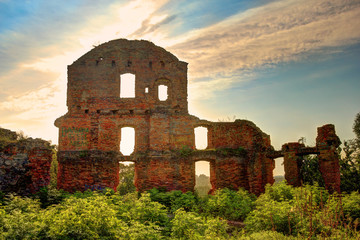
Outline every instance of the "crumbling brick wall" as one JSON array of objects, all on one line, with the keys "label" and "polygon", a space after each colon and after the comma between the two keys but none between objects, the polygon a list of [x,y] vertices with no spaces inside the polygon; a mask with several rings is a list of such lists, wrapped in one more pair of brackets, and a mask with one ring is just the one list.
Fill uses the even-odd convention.
[{"label": "crumbling brick wall", "polygon": [[301,176],[300,171],[302,164],[302,156],[312,154],[316,154],[318,157],[319,171],[320,171],[325,184],[325,188],[331,192],[335,191],[340,192],[340,173],[339,158],[337,150],[340,144],[339,138],[336,134],[334,125],[328,124],[318,128],[317,130],[316,147],[305,147],[302,143],[295,142],[284,144],[281,151],[277,157],[282,156],[284,157],[284,162],[285,178],[290,185],[297,186],[301,186]]},{"label": "crumbling brick wall", "polygon": [[[0,150],[0,191],[17,193],[21,195],[26,195],[37,192],[40,188],[48,185],[50,181],[50,168],[52,157],[52,151],[49,142],[39,139],[28,138],[28,139],[17,140],[17,135],[13,131],[10,139],[12,143],[7,144]],[[9,130],[0,129],[0,136],[5,132],[9,133]],[[10,134],[5,137],[9,139]]]},{"label": "crumbling brick wall", "polygon": [[[273,175],[274,161],[269,152],[273,152],[269,136],[264,133],[250,121],[238,120],[230,123],[205,121],[189,114],[187,98],[187,63],[178,60],[174,55],[148,41],[118,39],[99,45],[81,57],[68,67],[67,113],[54,122],[59,129],[58,176],[58,188],[70,191],[109,187],[116,189],[118,183],[119,161],[131,161],[135,163],[135,185],[139,191],[160,187],[171,190],[193,191],[195,184],[195,161],[205,160],[210,163],[212,189],[227,187],[234,189],[243,187],[256,194],[263,192],[265,184],[274,182]],[[120,141],[127,141],[121,138],[122,127],[132,127],[135,131],[135,143],[134,152],[129,156],[124,156],[119,150]],[[208,146],[206,150],[196,150],[195,145],[194,129],[199,126],[208,128]],[[124,74],[130,73],[135,76],[134,92],[136,96],[123,98],[120,94]],[[159,94],[159,85],[167,86],[167,99],[161,100]]]}]

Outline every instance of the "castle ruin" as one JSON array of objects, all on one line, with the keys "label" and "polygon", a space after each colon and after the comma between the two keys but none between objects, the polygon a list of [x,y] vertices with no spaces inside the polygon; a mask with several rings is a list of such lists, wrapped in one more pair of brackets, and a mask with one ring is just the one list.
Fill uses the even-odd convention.
[{"label": "castle ruin", "polygon": [[[274,158],[284,157],[285,176],[289,184],[296,186],[301,184],[300,179],[301,155],[318,154],[320,170],[323,176],[326,187],[330,190],[340,191],[339,160],[336,153],[336,148],[340,143],[333,125],[326,125],[319,128],[316,147],[306,147],[299,143],[285,143],[280,151],[275,151],[270,142],[270,136],[263,132],[252,122],[245,120],[236,120],[232,122],[212,122],[200,119],[188,113],[187,89],[187,63],[179,60],[172,54],[148,41],[118,39],[99,45],[68,66],[67,113],[55,121],[55,126],[59,128],[58,177],[58,188],[71,192],[78,190],[111,188],[116,189],[119,181],[119,162],[130,161],[135,163],[135,185],[138,191],[144,191],[155,187],[170,190],[193,191],[195,183],[195,161],[206,161],[210,162],[210,178],[212,189],[223,188],[237,189],[242,187],[257,195],[263,192],[265,185],[273,182]],[[132,127],[135,132],[135,143],[134,152],[129,156],[123,155],[119,149],[120,143],[128,139],[121,139],[121,130],[126,127]],[[196,150],[194,129],[198,127],[208,128],[207,148],[203,150]],[[126,74],[132,74],[134,92],[132,96],[122,96],[123,88]],[[159,97],[160,88],[167,90],[167,96]]]}]

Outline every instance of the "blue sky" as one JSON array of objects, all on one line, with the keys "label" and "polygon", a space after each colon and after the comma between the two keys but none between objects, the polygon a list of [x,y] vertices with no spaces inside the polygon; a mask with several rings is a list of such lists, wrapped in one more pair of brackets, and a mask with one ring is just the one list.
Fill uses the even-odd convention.
[{"label": "blue sky", "polygon": [[341,140],[353,138],[352,125],[355,116],[360,110],[360,0],[259,0],[189,1],[185,0],[85,1],[14,1],[0,0],[0,126],[14,130],[23,130],[26,135],[48,139],[57,144],[57,131],[52,122],[66,112],[66,67],[96,45],[117,38],[142,39],[149,40],[173,53],[180,59],[189,63],[189,107],[191,114],[213,121],[237,118],[251,120],[270,136],[275,149],[279,149],[284,142],[296,141],[301,137],[305,137],[309,146],[315,143],[316,127],[332,122]]}]

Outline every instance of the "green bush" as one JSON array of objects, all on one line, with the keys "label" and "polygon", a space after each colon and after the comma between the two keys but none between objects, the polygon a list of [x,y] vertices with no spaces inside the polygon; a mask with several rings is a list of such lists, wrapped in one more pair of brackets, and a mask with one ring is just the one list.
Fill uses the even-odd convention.
[{"label": "green bush", "polygon": [[53,188],[49,188],[43,187],[45,188],[41,188],[39,192],[38,192],[33,196],[38,199],[39,199],[41,206],[41,208],[46,208],[51,205],[58,204],[64,199],[69,196],[69,193],[66,192],[62,190],[58,190]]},{"label": "green bush", "polygon": [[350,217],[353,220],[357,219],[360,220],[360,196],[359,192],[353,192],[350,194],[346,195],[342,198],[343,212],[346,217]]},{"label": "green bush", "polygon": [[164,206],[156,202],[152,202],[148,193],[143,193],[139,199],[133,202],[133,204],[129,209],[127,212],[122,212],[122,216],[126,216],[127,219],[132,220],[133,220],[146,224],[151,222],[154,223],[160,227],[166,227],[168,224],[169,220],[167,216],[167,212]]},{"label": "green bush", "polygon": [[1,223],[2,229],[0,236],[5,239],[40,239],[39,235],[40,236],[46,226],[42,220],[42,213],[39,201],[28,198],[23,198],[16,196],[11,196],[6,200],[7,205],[3,206],[0,210],[2,225]]},{"label": "green bush", "polygon": [[136,227],[142,224],[147,228],[151,228],[154,232],[163,234],[164,235],[169,235],[170,228],[170,221],[167,215],[167,211],[164,205],[157,202],[152,202],[148,193],[143,193],[138,200],[136,192],[122,196],[116,194],[110,197],[108,201],[112,204],[116,212],[117,217],[123,221],[129,224],[130,227]]},{"label": "green bush", "polygon": [[163,239],[163,237],[160,230],[155,224],[151,223],[145,224],[135,221],[131,221],[129,224],[129,228],[126,231],[124,236],[120,236],[117,238],[121,239],[142,240],[154,240]]},{"label": "green bush", "polygon": [[9,195],[5,200],[4,210],[9,214],[10,214],[15,211],[18,211],[24,213],[35,213],[40,211],[40,202],[38,199],[34,199],[26,197],[22,197],[14,195]]},{"label": "green bush", "polygon": [[216,190],[214,195],[209,196],[207,200],[203,206],[203,212],[207,215],[215,216],[227,219],[228,220],[244,220],[247,215],[251,212],[254,207],[255,195],[249,194],[246,190],[242,189],[235,191],[226,188],[222,189]]},{"label": "green bush", "polygon": [[1,233],[5,232],[4,231],[4,227],[5,223],[4,219],[5,221],[6,215],[5,210],[3,209],[1,205],[0,206],[0,240],[1,238]]},{"label": "green bush", "polygon": [[182,192],[178,190],[167,192],[160,191],[159,189],[154,188],[150,190],[149,191],[151,200],[160,203],[165,206],[166,206],[168,210],[172,213],[174,213],[177,209],[182,208],[187,211],[193,211],[197,209],[198,198],[191,192],[183,193]]},{"label": "green bush", "polygon": [[284,201],[288,201],[293,199],[294,197],[294,188],[290,185],[287,184],[286,181],[283,181],[273,186],[269,185],[267,185],[265,189],[265,193],[264,195],[275,201],[279,202]]},{"label": "green bush", "polygon": [[49,227],[47,231],[47,237],[54,239],[119,239],[119,237],[123,237],[128,227],[125,223],[116,217],[116,212],[112,207],[107,204],[106,197],[101,195],[88,198],[77,198],[71,197],[66,199],[60,204],[48,210],[45,220]]},{"label": "green bush", "polygon": [[235,238],[238,240],[282,240],[303,239],[301,238],[297,238],[297,237],[282,235],[284,234],[274,231],[260,231],[258,232],[252,233],[248,235],[246,235],[240,236]]},{"label": "green bush", "polygon": [[[297,224],[298,220],[297,216],[291,211],[293,206],[290,201],[284,201],[278,202],[272,199],[267,198],[266,202],[262,199],[256,202],[257,204],[256,209],[249,214],[245,220],[246,230],[251,233],[258,232],[263,230],[267,231],[273,230],[288,235],[294,232],[294,228]],[[262,195],[260,198],[264,198]]]},{"label": "green bush", "polygon": [[171,220],[172,226],[171,238],[174,239],[224,239],[227,235],[226,231],[227,227],[227,223],[217,218],[211,218],[207,219],[193,212],[187,212],[182,209],[178,209],[175,213],[175,217]]},{"label": "green bush", "polygon": [[[283,184],[281,185],[267,186],[265,193],[260,196],[255,202],[256,206],[255,210],[251,212],[245,220],[246,230],[250,233],[255,233],[264,230],[271,230],[279,232],[286,235],[292,235],[300,238],[314,238],[318,237],[335,239],[340,236],[346,240],[359,235],[356,231],[356,222],[348,220],[345,216],[345,212],[349,211],[349,215],[355,216],[358,213],[357,208],[358,197],[355,193],[354,196],[348,195],[342,198],[336,194],[330,196],[326,190],[316,185],[313,186],[307,185],[297,188],[293,188]],[[344,209],[346,205],[348,210]]]},{"label": "green bush", "polygon": [[298,233],[307,235],[316,231],[319,233],[322,229],[319,212],[324,205],[328,198],[328,194],[326,190],[317,186],[311,186],[307,185],[303,187],[295,188],[289,185],[284,182],[271,186],[267,184],[265,192],[255,201],[256,209],[249,214],[245,221],[246,229],[250,232],[257,232],[263,230],[276,230],[276,231],[287,235],[298,234]]}]

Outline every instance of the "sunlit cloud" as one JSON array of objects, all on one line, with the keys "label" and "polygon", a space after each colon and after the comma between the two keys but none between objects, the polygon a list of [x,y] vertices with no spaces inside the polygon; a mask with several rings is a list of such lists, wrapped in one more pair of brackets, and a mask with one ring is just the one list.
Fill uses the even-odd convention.
[{"label": "sunlit cloud", "polygon": [[158,24],[167,16],[159,16],[153,13],[167,1],[153,1],[137,0],[126,3],[96,4],[89,6],[85,5],[66,9],[62,21],[53,16],[52,12],[57,8],[64,10],[63,6],[58,6],[54,3],[49,3],[42,6],[39,15],[31,16],[27,24],[20,26],[17,30],[7,29],[0,37],[0,52],[2,59],[7,59],[0,67],[0,80],[1,84],[0,95],[0,109],[2,113],[1,126],[16,129],[21,126],[30,133],[41,133],[44,138],[56,141],[56,127],[51,137],[46,131],[42,131],[45,125],[53,125],[54,120],[66,112],[66,94],[67,66],[98,44],[117,38],[126,37],[141,28],[142,24],[146,19],[151,19],[150,24]]},{"label": "sunlit cloud", "polygon": [[189,73],[191,78],[213,77],[220,74],[225,75],[231,75],[236,71],[264,66],[301,59],[303,53],[314,51],[320,51],[324,47],[334,47],[347,45],[359,42],[360,34],[358,27],[360,23],[360,1],[345,1],[339,0],[329,1],[325,0],[315,1],[310,0],[304,1],[290,1],[279,1],[240,13],[209,27],[186,34],[187,38],[180,43],[170,47],[169,50],[173,52],[180,58],[191,63]]}]

